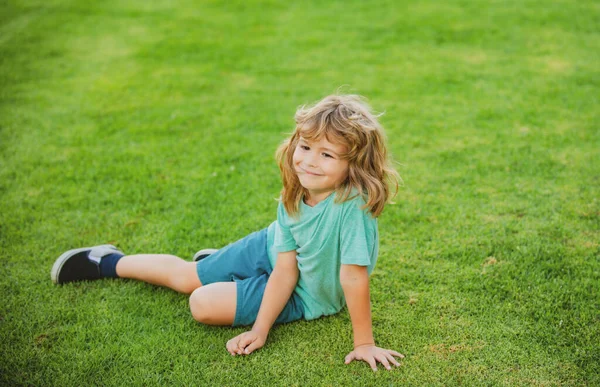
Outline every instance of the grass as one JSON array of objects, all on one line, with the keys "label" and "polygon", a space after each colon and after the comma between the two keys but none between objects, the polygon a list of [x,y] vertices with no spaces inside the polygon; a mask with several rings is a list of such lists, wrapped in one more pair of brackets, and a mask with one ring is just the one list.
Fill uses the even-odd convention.
[{"label": "grass", "polygon": [[[10,385],[391,385],[600,385],[600,141],[599,4],[593,1],[327,1],[294,3],[274,1],[89,2],[65,1],[10,1],[0,4],[0,289],[5,297],[0,305],[0,383]],[[406,184],[380,219],[381,256],[372,278],[373,324],[377,343],[408,355],[399,369],[372,373],[365,363],[342,364],[353,343],[348,312],[310,322],[298,322],[274,328],[267,346],[248,358],[229,357],[223,344],[243,329],[198,326],[189,315],[186,297],[147,284],[116,280],[53,286],[48,275],[55,258],[69,248],[111,242],[130,253],[167,252],[188,258],[199,248],[224,245],[273,221],[280,181],[272,153],[293,125],[294,108],[335,91],[342,84],[345,91],[364,94],[383,116],[393,154]]]}]

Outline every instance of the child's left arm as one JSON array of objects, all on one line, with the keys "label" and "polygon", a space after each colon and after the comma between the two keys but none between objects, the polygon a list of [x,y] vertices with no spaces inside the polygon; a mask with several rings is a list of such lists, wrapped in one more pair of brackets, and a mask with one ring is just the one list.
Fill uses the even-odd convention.
[{"label": "child's left arm", "polygon": [[354,339],[354,350],[347,355],[344,362],[348,364],[353,360],[362,360],[368,363],[374,371],[377,371],[377,362],[379,362],[389,370],[391,368],[390,363],[398,366],[400,365],[394,356],[402,358],[405,356],[395,351],[381,348],[375,346],[372,330],[369,284],[369,278],[367,267],[347,264],[342,264],[340,272],[340,280],[344,293],[352,324]]}]

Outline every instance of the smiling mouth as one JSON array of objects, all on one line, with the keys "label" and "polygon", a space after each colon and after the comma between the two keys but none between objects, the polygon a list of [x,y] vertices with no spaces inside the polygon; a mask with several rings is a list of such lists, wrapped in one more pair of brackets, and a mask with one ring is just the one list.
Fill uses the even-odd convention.
[{"label": "smiling mouth", "polygon": [[316,176],[323,176],[320,174],[318,174],[310,172],[300,167],[298,167],[299,170],[304,173],[309,175]]}]

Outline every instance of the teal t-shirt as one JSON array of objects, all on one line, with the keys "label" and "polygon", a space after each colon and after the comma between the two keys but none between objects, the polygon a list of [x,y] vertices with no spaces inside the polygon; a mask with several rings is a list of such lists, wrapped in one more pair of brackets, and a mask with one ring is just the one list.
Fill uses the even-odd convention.
[{"label": "teal t-shirt", "polygon": [[305,311],[305,318],[309,320],[339,312],[345,304],[345,300],[339,277],[341,264],[353,264],[367,267],[370,275],[376,263],[378,252],[378,233],[377,220],[366,211],[361,209],[366,202],[359,196],[342,203],[335,203],[334,199],[336,194],[332,194],[312,208],[301,201],[299,217],[295,218],[289,217],[282,203],[278,207],[277,221],[270,225],[268,231],[268,240],[269,258],[274,268],[278,252],[296,251],[300,275],[295,291],[302,301]]}]

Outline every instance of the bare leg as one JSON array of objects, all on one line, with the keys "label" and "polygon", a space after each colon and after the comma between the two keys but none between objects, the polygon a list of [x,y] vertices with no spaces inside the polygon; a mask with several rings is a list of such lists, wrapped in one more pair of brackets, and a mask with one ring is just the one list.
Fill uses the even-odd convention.
[{"label": "bare leg", "polygon": [[116,270],[119,277],[139,280],[156,285],[165,286],[182,293],[189,294],[202,285],[198,277],[196,269],[196,262],[189,262],[173,255],[157,254],[142,254],[138,255],[131,255],[122,257],[117,263]]},{"label": "bare leg", "polygon": [[195,320],[208,325],[232,325],[235,317],[237,302],[237,292],[235,282],[217,282],[195,289],[190,297],[190,309]]},{"label": "bare leg", "polygon": [[142,254],[125,256],[118,261],[116,268],[118,277],[140,280],[155,285],[165,286],[182,293],[190,294],[190,307],[193,317],[199,322],[210,325],[232,325],[235,317],[237,301],[237,292],[235,282],[218,282],[203,286],[198,277],[196,269],[197,262],[189,262],[173,255],[153,254]]}]

